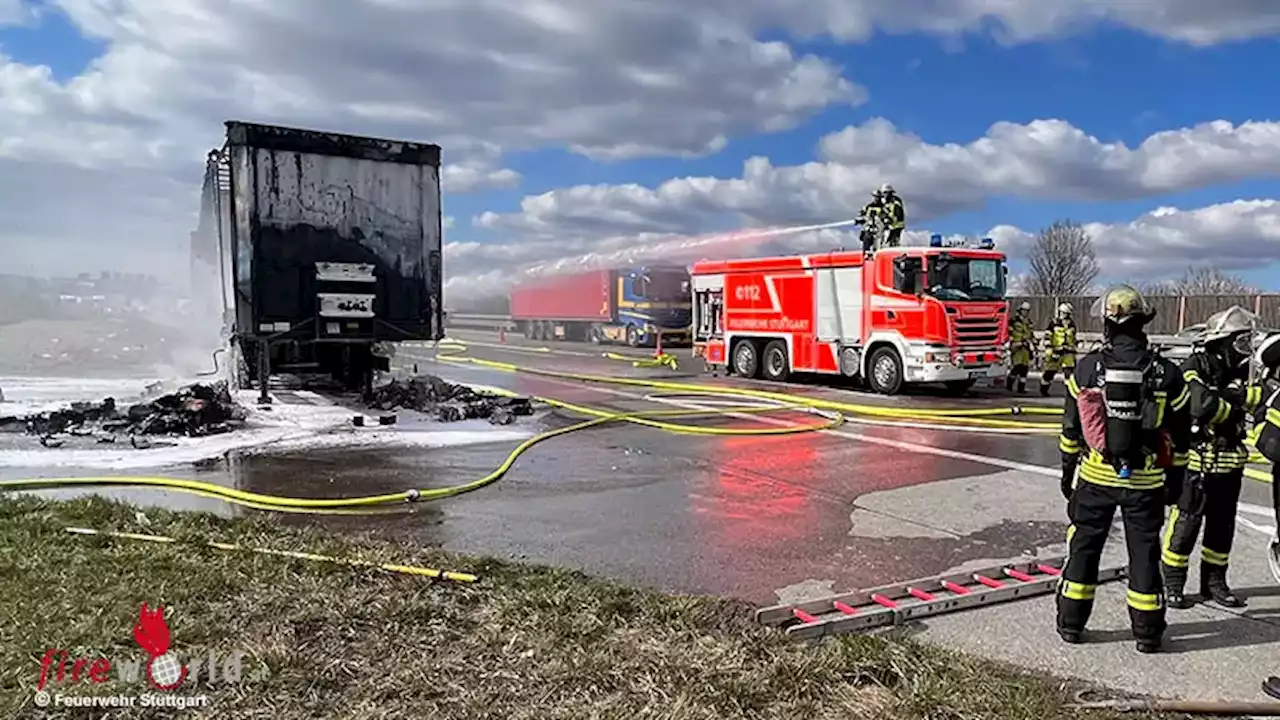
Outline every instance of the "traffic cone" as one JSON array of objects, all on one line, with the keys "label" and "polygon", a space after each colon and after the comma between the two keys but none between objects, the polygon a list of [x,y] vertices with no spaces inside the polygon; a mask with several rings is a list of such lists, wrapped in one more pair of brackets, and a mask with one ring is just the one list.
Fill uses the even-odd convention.
[{"label": "traffic cone", "polygon": [[663,355],[662,344],[662,340],[663,334],[659,330],[656,335],[656,344],[654,358],[661,358]]}]

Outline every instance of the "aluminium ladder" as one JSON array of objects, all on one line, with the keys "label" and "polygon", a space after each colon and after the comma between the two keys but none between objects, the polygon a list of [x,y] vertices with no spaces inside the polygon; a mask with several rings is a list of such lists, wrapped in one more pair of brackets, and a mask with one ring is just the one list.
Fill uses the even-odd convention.
[{"label": "aluminium ladder", "polygon": [[[793,604],[781,604],[760,609],[755,612],[756,621],[771,626],[784,627],[788,637],[809,638],[863,631],[879,627],[902,624],[910,620],[1050,593],[1056,589],[1065,559],[1061,557],[1006,563],[979,570],[932,577],[820,598]],[[1107,582],[1125,577],[1124,567],[1100,569],[1098,583]]]}]

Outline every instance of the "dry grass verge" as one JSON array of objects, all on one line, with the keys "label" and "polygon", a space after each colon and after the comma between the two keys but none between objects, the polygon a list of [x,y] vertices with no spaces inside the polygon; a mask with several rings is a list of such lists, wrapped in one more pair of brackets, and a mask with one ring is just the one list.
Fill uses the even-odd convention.
[{"label": "dry grass verge", "polygon": [[[670,718],[939,719],[953,718],[1044,719],[1081,716],[1063,708],[1069,692],[1055,680],[902,640],[854,636],[807,647],[752,623],[749,608],[724,600],[669,596],[607,583],[573,572],[473,558],[280,526],[266,518],[229,521],[206,515],[146,511],[97,499],[57,502],[12,497],[0,501],[0,714],[7,717],[368,718]],[[245,653],[239,683],[185,685],[172,695],[207,695],[210,705],[185,709],[142,707],[102,711],[39,709],[34,700],[46,649],[66,649],[73,657],[146,658],[131,634],[142,603],[166,606],[174,651],[185,663],[210,654]],[[153,533],[470,571],[482,577],[475,585],[436,583],[416,577],[294,559],[68,534],[66,526]],[[147,688],[113,681],[49,685],[53,694],[137,694]]]}]

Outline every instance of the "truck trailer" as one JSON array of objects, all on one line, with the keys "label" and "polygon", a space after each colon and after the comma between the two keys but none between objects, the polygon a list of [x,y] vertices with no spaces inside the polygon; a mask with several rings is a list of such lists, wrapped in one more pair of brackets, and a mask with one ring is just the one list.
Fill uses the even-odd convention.
[{"label": "truck trailer", "polygon": [[740,377],[784,381],[793,373],[815,373],[860,378],[876,392],[896,395],[909,383],[944,383],[951,391],[966,391],[980,379],[1003,377],[1007,372],[1008,313],[1006,299],[1007,270],[1004,254],[988,248],[913,247],[886,249],[871,253],[839,251],[821,254],[700,262],[693,265],[694,319],[693,353],[712,371],[723,369]]},{"label": "truck trailer", "polygon": [[[369,391],[375,370],[387,370],[398,342],[440,340],[443,336],[440,146],[234,121],[227,121],[225,146],[209,154],[200,224],[193,236],[193,267],[207,267],[207,283],[219,282],[226,328],[241,385],[256,383],[266,399],[269,378],[276,373],[322,373],[343,381],[348,389]],[[208,258],[218,257],[217,268],[207,266]]]},{"label": "truck trailer", "polygon": [[510,314],[519,331],[530,339],[585,341],[596,343],[624,343],[633,347],[656,345],[659,333],[664,345],[688,345],[690,336],[691,304],[689,275],[686,266],[650,265],[586,271],[540,279],[517,286],[510,294]]}]

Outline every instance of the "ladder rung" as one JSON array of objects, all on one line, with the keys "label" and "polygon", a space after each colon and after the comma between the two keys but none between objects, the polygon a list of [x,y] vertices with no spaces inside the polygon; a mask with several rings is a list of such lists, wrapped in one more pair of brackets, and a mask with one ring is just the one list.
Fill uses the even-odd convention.
[{"label": "ladder rung", "polygon": [[891,609],[895,609],[898,608],[898,603],[891,599],[879,593],[871,594],[871,599],[878,604]]},{"label": "ladder rung", "polygon": [[1054,576],[1059,576],[1063,572],[1059,568],[1044,564],[1037,564],[1037,569],[1042,573]]},{"label": "ladder rung", "polygon": [[934,595],[919,589],[912,587],[908,587],[907,592],[912,596],[924,601],[932,601],[936,599]]},{"label": "ladder rung", "polygon": [[1004,571],[1006,575],[1015,579],[1025,582],[1034,582],[1035,578],[1029,574],[1010,568],[1005,568]]},{"label": "ladder rung", "polygon": [[941,583],[942,587],[958,595],[968,595],[972,592],[970,589],[949,580],[943,580]]},{"label": "ladder rung", "polygon": [[847,615],[853,615],[857,613],[857,609],[841,601],[835,601],[833,605],[835,609]]},{"label": "ladder rung", "polygon": [[819,618],[806,612],[797,608],[792,610],[795,617],[805,624],[809,624],[818,622]]},{"label": "ladder rung", "polygon": [[1003,588],[1006,584],[1002,582],[976,573],[973,576],[976,581],[982,583],[982,584],[992,588]]}]

